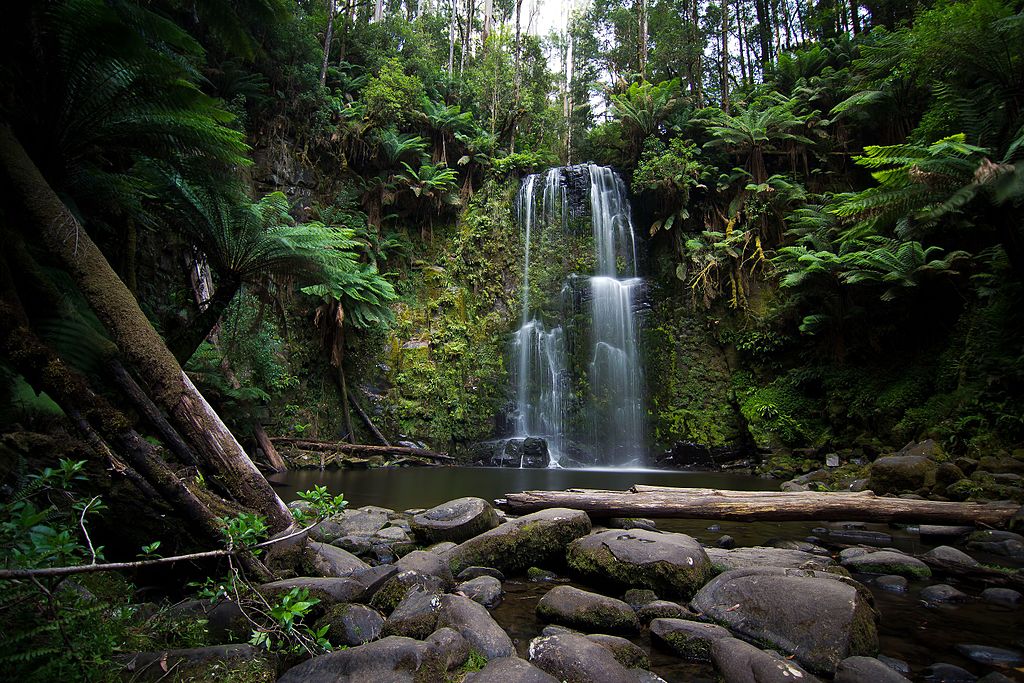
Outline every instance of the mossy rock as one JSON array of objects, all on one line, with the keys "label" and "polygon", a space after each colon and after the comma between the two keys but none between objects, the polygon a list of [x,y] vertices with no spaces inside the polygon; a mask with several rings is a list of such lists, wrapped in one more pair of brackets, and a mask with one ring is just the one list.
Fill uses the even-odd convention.
[{"label": "mossy rock", "polygon": [[688,660],[711,662],[711,646],[715,640],[732,637],[731,633],[726,629],[718,625],[673,618],[656,618],[650,622],[649,628],[653,640],[664,644],[681,657]]},{"label": "mossy rock", "polygon": [[196,648],[134,653],[120,658],[132,681],[146,682],[203,683],[273,683],[276,678],[276,661],[264,652],[248,644],[233,644]]},{"label": "mossy rock", "polygon": [[889,551],[878,551],[850,557],[842,561],[842,566],[852,572],[885,575],[896,575],[914,579],[923,579],[931,577],[931,571],[928,565],[914,557],[897,552]]},{"label": "mossy rock", "polygon": [[639,624],[636,614],[628,604],[620,600],[568,586],[559,586],[552,589],[541,598],[536,607],[537,616],[545,621],[564,625],[587,632],[614,633],[636,633],[639,629]]},{"label": "mossy rock", "polygon": [[871,464],[868,487],[877,494],[915,492],[935,486],[938,467],[936,462],[922,455],[892,455],[879,458]]},{"label": "mossy rock", "polygon": [[468,540],[449,551],[448,556],[453,573],[457,574],[470,566],[492,567],[507,573],[521,572],[532,566],[561,558],[570,542],[587,534],[591,528],[590,518],[584,512],[562,508],[554,508],[534,513],[506,523]]},{"label": "mossy rock", "polygon": [[567,561],[571,569],[587,580],[607,583],[618,588],[648,588],[661,595],[673,597],[689,597],[712,576],[713,570],[707,554],[696,540],[684,534],[665,534],[636,529],[628,531],[611,530],[587,536],[570,544],[567,553]]}]

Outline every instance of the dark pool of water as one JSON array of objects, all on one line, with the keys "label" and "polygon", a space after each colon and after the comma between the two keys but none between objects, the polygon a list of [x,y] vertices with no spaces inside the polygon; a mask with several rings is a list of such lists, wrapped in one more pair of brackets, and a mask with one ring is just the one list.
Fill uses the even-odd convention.
[{"label": "dark pool of water", "polygon": [[[635,484],[751,490],[775,490],[778,482],[739,474],[699,472],[667,472],[644,470],[543,470],[451,467],[362,470],[297,471],[275,476],[272,481],[285,501],[296,499],[296,493],[320,483],[335,493],[343,493],[352,506],[377,505],[398,510],[429,507],[462,496],[476,496],[491,500],[510,492],[534,489],[550,490],[572,488],[626,489]],[[1012,611],[978,602],[937,608],[926,607],[919,597],[921,588],[941,580],[911,582],[910,592],[895,595],[874,588],[869,577],[858,576],[872,591],[880,615],[880,653],[909,662],[915,673],[935,662],[949,662],[980,675],[992,670],[964,659],[954,648],[961,642],[1024,650],[1024,609]],[[743,522],[657,519],[659,529],[690,534],[705,544],[713,545],[723,533],[732,536],[739,546],[761,545],[774,538],[801,540],[814,534],[813,529],[826,526],[818,522]],[[506,598],[492,614],[514,640],[521,656],[525,656],[530,639],[538,635],[543,627],[534,616],[536,603],[552,584],[510,580],[505,583]],[[683,661],[653,645],[647,632],[633,640],[650,653],[652,670],[670,682],[708,682],[716,680],[712,667]],[[891,534],[892,540],[887,545],[918,554],[929,549],[914,532],[877,523],[867,528]],[[1024,681],[1020,671],[1002,670],[1010,679]],[[957,586],[969,594],[977,595],[977,588]],[[978,557],[983,562],[999,561],[991,557]],[[595,587],[572,583],[587,590]]]}]

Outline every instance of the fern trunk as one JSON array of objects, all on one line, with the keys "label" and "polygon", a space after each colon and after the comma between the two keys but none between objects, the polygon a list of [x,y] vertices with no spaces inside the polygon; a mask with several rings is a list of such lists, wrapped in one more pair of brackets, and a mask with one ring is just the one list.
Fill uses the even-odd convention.
[{"label": "fern trunk", "polygon": [[217,326],[224,312],[237,293],[241,286],[241,279],[233,274],[221,277],[213,294],[202,311],[184,328],[180,330],[168,340],[167,345],[179,364],[185,364],[200,346],[211,334]]},{"label": "fern trunk", "polygon": [[22,197],[30,229],[62,264],[126,358],[148,385],[153,401],[167,413],[170,421],[198,456],[204,467],[243,505],[265,516],[274,533],[292,527],[292,517],[284,504],[213,409],[188,378],[164,342],[140,309],[137,301],[113,270],[105,257],[46,181],[8,125],[0,127],[0,162],[14,196]]}]

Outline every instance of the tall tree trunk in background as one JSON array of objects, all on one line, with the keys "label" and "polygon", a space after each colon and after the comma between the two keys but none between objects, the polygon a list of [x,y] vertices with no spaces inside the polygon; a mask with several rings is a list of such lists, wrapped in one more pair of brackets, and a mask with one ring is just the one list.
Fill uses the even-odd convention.
[{"label": "tall tree trunk in background", "polygon": [[493,0],[484,0],[484,4],[483,8],[484,12],[484,17],[483,30],[481,36],[482,41],[485,47],[486,45],[487,39],[490,34],[493,20]]},{"label": "tall tree trunk in background", "polygon": [[457,0],[450,0],[451,4],[451,9],[449,27],[449,50],[448,73],[449,77],[454,76],[454,54],[457,20]]},{"label": "tall tree trunk in background", "polygon": [[226,309],[241,287],[241,278],[235,275],[229,274],[222,277],[212,295],[196,317],[184,328],[171,335],[167,342],[167,346],[179,364],[185,364],[216,327]]},{"label": "tall tree trunk in background", "polygon": [[699,20],[699,0],[691,0],[691,25],[689,34],[691,42],[690,53],[693,57],[691,70],[693,81],[691,85],[696,98],[696,106],[701,109],[704,105],[703,80],[703,43],[701,35]]},{"label": "tall tree trunk in background", "polygon": [[192,383],[139,307],[138,302],[110,266],[109,262],[49,185],[8,126],[0,127],[0,159],[9,189],[22,199],[33,233],[62,264],[125,357],[146,382],[154,402],[167,413],[170,421],[207,468],[242,505],[265,516],[271,529],[276,532],[292,527],[292,516],[277,494],[255,466],[220,418]]},{"label": "tall tree trunk in background", "polygon": [[333,32],[335,13],[335,5],[334,0],[327,0],[327,4],[328,22],[325,35],[322,63],[319,80],[321,86],[325,85],[331,45],[333,37]]},{"label": "tall tree trunk in background", "polygon": [[729,22],[729,0],[722,0],[721,5],[722,17],[722,21],[720,37],[720,69],[721,107],[725,113],[729,113],[730,109],[729,96],[729,68],[728,64],[729,58],[728,38]]},{"label": "tall tree trunk in background", "polygon": [[460,68],[459,70],[460,74],[464,73],[467,56],[469,52],[469,47],[472,35],[473,21],[475,14],[475,0],[466,0],[465,6],[466,6],[465,22],[463,36],[463,41],[461,53]]},{"label": "tall tree trunk in background", "polygon": [[758,38],[760,50],[760,63],[762,67],[762,73],[766,73],[773,59],[772,28],[770,25],[770,14],[768,10],[768,4],[769,0],[754,0],[755,10],[758,23]]},{"label": "tall tree trunk in background", "polygon": [[859,5],[855,0],[851,0],[850,5],[850,20],[852,32],[855,36],[860,33],[861,29],[859,17]]},{"label": "tall tree trunk in background", "polygon": [[518,128],[522,78],[521,69],[521,13],[523,0],[515,0],[515,25],[514,50],[514,95],[513,99],[515,112],[512,126],[510,146],[511,150],[515,152],[515,142]]},{"label": "tall tree trunk in background", "polygon": [[637,10],[638,32],[638,52],[639,72],[642,78],[647,78],[646,70],[648,58],[648,31],[647,0],[635,0]]},{"label": "tall tree trunk in background", "polygon": [[[746,56],[747,44],[744,28],[744,23],[742,13],[742,7],[741,0],[736,0],[736,18],[738,45],[739,50],[738,54],[740,63],[740,73],[742,83],[746,84],[748,81],[747,60]],[[753,65],[751,64],[749,79],[752,83],[753,77]]]},{"label": "tall tree trunk in background", "polygon": [[374,23],[382,21],[384,17],[384,4],[383,0],[375,0],[373,19]]}]

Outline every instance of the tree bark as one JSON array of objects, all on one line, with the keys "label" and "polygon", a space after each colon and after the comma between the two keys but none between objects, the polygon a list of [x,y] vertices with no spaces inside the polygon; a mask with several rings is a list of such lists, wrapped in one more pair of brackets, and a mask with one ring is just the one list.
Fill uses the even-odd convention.
[{"label": "tree bark", "polygon": [[348,392],[348,398],[354,408],[367,427],[381,443],[382,445],[387,446],[391,445],[384,435],[383,435],[360,405],[353,392]]},{"label": "tree bark", "polygon": [[200,346],[210,335],[216,327],[227,307],[241,287],[241,279],[233,274],[222,277],[212,295],[196,317],[185,327],[170,337],[167,344],[177,363],[182,364],[186,363]]},{"label": "tree bark", "polygon": [[721,83],[721,108],[727,115],[730,111],[729,100],[729,85],[728,81],[729,71],[728,63],[729,59],[728,34],[729,24],[729,0],[722,0],[721,5],[722,16],[721,35],[720,75]]},{"label": "tree bark", "polygon": [[32,232],[60,261],[126,358],[148,385],[154,402],[167,413],[169,420],[193,449],[210,473],[221,478],[223,484],[242,505],[265,516],[271,529],[276,532],[292,527],[292,518],[287,508],[224,424],[195,387],[139,307],[138,302],[112,269],[106,258],[49,185],[8,126],[0,124],[0,162],[10,190],[23,201]]},{"label": "tree bark", "polygon": [[986,504],[946,502],[875,497],[873,493],[756,492],[635,486],[631,491],[604,491],[573,489],[565,491],[531,491],[507,494],[503,507],[512,513],[521,514],[549,508],[560,507],[582,510],[600,517],[630,517],[634,516],[751,521],[792,521],[801,520],[834,521],[907,522],[942,524],[978,524],[996,527],[1005,526],[1019,509],[1020,505],[998,503]]},{"label": "tree bark", "polygon": [[335,14],[334,0],[327,0],[327,4],[328,22],[325,35],[323,57],[319,80],[321,86],[325,86],[331,44],[333,37],[333,29]]}]

